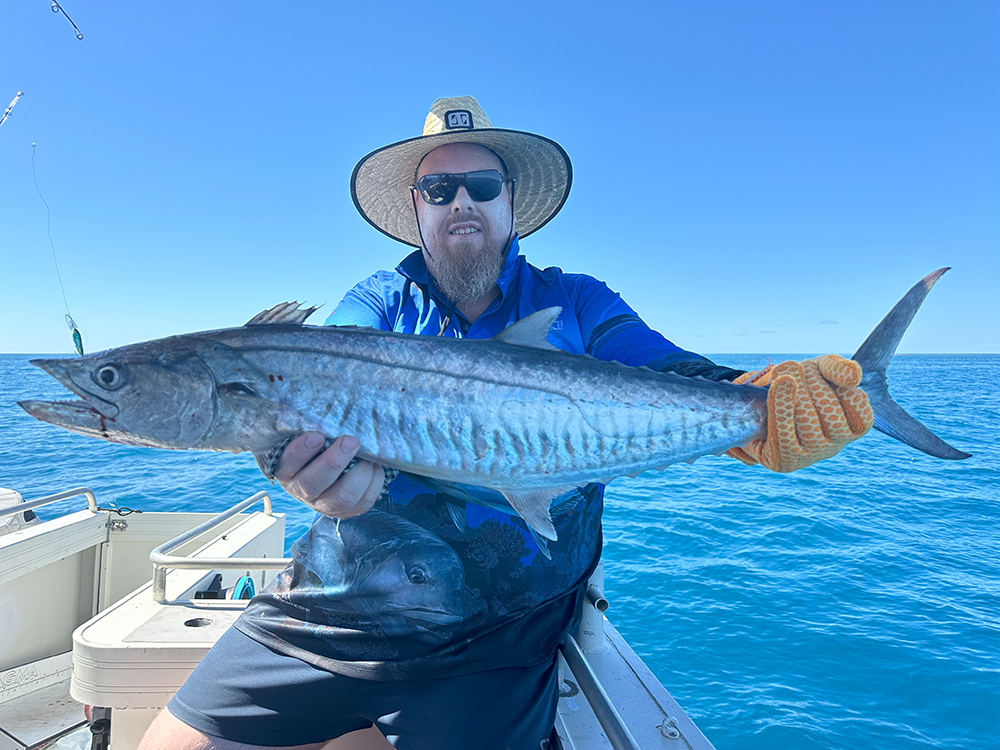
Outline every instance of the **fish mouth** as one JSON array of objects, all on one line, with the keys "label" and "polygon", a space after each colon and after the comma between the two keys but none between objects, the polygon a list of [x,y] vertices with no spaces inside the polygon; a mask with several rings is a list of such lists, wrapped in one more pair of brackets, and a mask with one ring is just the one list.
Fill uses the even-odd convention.
[{"label": "fish mouth", "polygon": [[20,407],[33,417],[41,421],[46,422],[79,434],[106,439],[112,439],[111,434],[114,429],[110,425],[116,420],[112,417],[107,417],[84,401],[54,401],[27,400],[17,402]]},{"label": "fish mouth", "polygon": [[111,420],[116,419],[120,411],[118,406],[83,388],[74,381],[61,360],[31,359],[29,363],[44,370],[68,390],[83,399],[78,401],[34,401],[18,402],[21,406],[33,416],[47,421],[51,421],[31,411],[25,404],[29,404],[38,410],[41,405],[48,405],[50,413],[81,416],[88,412],[92,412],[96,416]]}]

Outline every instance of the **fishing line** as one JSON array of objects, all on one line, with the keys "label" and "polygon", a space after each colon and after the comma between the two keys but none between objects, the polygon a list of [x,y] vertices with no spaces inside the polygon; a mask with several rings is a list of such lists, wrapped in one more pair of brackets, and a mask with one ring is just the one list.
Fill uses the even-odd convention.
[{"label": "fishing line", "polygon": [[[66,310],[65,320],[72,334],[73,341],[78,354],[83,355],[83,348],[82,337],[70,313],[68,302],[61,276],[51,235],[51,211],[39,188],[35,170],[35,155],[36,143],[32,141],[32,174],[36,189],[47,211],[47,231],[54,262]],[[0,127],[9,118],[14,107],[24,92],[18,91],[0,119]],[[28,118],[29,122],[29,129],[34,130],[29,108]]]},{"label": "fishing line", "polygon": [[[66,309],[65,321],[72,334],[74,346],[78,354],[82,356],[84,352],[82,338],[77,326],[71,315],[65,290],[51,234],[51,211],[40,190],[38,185],[35,167],[35,159],[36,143],[32,141],[32,174],[34,183],[39,196],[46,208],[47,214],[47,232],[56,272]],[[56,0],[50,0],[50,10],[54,13],[61,13],[73,28],[77,39],[82,40],[84,35],[77,25]],[[0,126],[6,120],[14,106],[23,92],[18,92],[0,120]],[[29,110],[29,123],[31,118]]]},{"label": "fishing line", "polygon": [[38,185],[35,167],[36,142],[32,142],[32,172],[34,184],[37,192],[47,211],[47,232],[55,268],[66,310],[65,319],[67,325],[71,332],[75,348],[78,354],[82,356],[84,352],[82,338],[77,326],[71,315],[54,245],[51,234],[51,210],[43,196]]}]

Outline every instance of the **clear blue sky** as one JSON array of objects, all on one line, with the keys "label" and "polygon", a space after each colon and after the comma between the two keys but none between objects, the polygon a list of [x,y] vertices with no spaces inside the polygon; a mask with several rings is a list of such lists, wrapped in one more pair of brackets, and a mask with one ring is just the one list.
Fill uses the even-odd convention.
[{"label": "clear blue sky", "polygon": [[604,278],[653,326],[683,347],[704,352],[851,352],[908,286],[938,266],[952,266],[917,317],[900,352],[997,352],[1000,344],[1000,58],[997,2],[747,2],[551,3],[241,2],[65,2],[64,7],[86,36],[81,42],[46,0],[7,0],[0,5],[0,107],[26,92],[0,131],[0,352],[67,352],[71,345],[46,230],[46,212],[32,181],[32,141],[39,187],[52,210],[51,231],[71,310],[91,351],[182,332],[240,325],[260,310],[287,299],[325,304],[319,323],[351,285],[374,270],[393,267],[407,250],[371,229],[352,207],[347,183],[356,160],[377,147],[418,134],[430,104],[438,96],[475,95],[496,126],[535,131],[561,142],[573,159],[576,179],[567,206],[552,223],[522,244],[529,261]]}]

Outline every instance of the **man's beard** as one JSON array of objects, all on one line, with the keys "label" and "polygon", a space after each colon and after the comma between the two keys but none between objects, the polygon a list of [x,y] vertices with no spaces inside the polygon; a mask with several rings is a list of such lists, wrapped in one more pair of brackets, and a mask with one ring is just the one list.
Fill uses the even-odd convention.
[{"label": "man's beard", "polygon": [[474,243],[466,242],[456,243],[451,250],[445,251],[440,249],[432,256],[428,255],[428,267],[440,290],[451,302],[458,304],[466,304],[474,302],[490,293],[496,283],[505,261],[506,247],[491,238],[482,251],[477,252]]}]

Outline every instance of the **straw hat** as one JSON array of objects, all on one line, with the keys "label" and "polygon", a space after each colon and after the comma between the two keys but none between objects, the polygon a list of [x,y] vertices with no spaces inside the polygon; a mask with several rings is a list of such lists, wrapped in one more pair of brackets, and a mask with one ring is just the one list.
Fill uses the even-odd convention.
[{"label": "straw hat", "polygon": [[561,146],[550,139],[527,132],[494,128],[473,96],[436,99],[427,117],[422,136],[401,141],[370,152],[356,165],[351,178],[351,192],[355,205],[366,220],[383,233],[408,245],[420,248],[420,238],[414,214],[409,186],[414,183],[417,166],[426,154],[444,144],[460,142],[478,144],[495,152],[505,163],[510,177],[516,180],[514,212],[517,218],[515,229],[522,238],[543,226],[560,210],[568,196],[572,180],[572,167],[569,157]]}]

